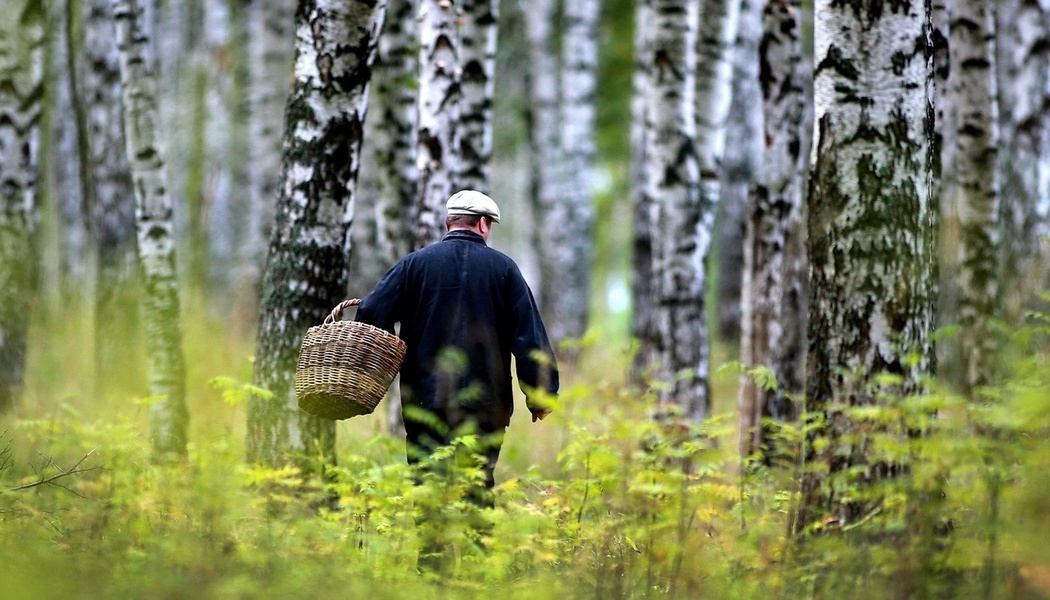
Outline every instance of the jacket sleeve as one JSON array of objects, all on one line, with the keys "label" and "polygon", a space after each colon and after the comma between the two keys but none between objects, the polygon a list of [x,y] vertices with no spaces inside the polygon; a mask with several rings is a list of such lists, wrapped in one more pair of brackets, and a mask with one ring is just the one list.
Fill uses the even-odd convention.
[{"label": "jacket sleeve", "polygon": [[534,390],[542,390],[551,395],[556,395],[559,389],[559,374],[555,356],[533,295],[518,271],[511,287],[513,332],[512,351],[516,361],[516,369],[519,379],[519,384],[526,397],[527,406],[531,412],[537,412],[544,409],[530,393]]},{"label": "jacket sleeve", "polygon": [[402,293],[404,286],[404,259],[389,270],[380,280],[372,291],[362,299],[356,314],[356,320],[385,330],[394,334],[394,324],[401,320]]}]

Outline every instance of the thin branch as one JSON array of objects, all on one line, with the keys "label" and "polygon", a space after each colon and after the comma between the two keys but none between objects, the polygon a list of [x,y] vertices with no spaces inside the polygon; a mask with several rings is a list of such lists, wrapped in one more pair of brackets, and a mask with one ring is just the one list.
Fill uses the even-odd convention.
[{"label": "thin branch", "polygon": [[[42,477],[36,481],[8,488],[9,491],[19,491],[49,484],[55,485],[71,491],[69,488],[54,482],[62,478],[90,471],[96,470],[100,467],[81,468],[82,463],[98,448],[94,448],[81,458],[70,468],[59,472],[49,477]],[[49,464],[54,465],[54,462],[48,459]]]}]

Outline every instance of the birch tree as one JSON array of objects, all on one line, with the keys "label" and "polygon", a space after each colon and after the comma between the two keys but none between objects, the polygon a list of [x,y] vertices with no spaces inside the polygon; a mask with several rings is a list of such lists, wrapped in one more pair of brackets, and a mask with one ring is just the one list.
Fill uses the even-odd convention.
[{"label": "birch tree", "polygon": [[33,262],[31,238],[39,210],[36,195],[40,126],[43,91],[45,24],[46,14],[43,2],[36,0],[2,0],[0,6],[6,18],[0,21],[0,413],[12,408],[20,396],[24,375],[30,307],[32,298],[32,278]]},{"label": "birch tree", "polygon": [[107,373],[128,371],[130,367],[128,344],[136,335],[139,313],[134,303],[133,286],[135,275],[136,226],[134,193],[126,143],[122,109],[119,55],[116,43],[112,0],[88,0],[83,6],[84,52],[84,78],[78,90],[87,117],[83,143],[86,147],[84,166],[84,194],[90,215],[90,227],[95,246],[94,346],[96,391],[101,391]]},{"label": "birch tree", "polygon": [[648,92],[651,67],[652,21],[653,6],[650,0],[640,0],[635,3],[634,28],[630,142],[631,152],[632,253],[631,263],[632,317],[631,332],[638,345],[632,367],[633,379],[640,380],[655,360],[656,341],[653,309],[655,302],[655,291],[653,283],[653,225],[651,221],[652,203],[647,184],[648,110]]},{"label": "birch tree", "polygon": [[126,126],[126,147],[135,191],[137,246],[144,286],[143,314],[146,331],[151,434],[154,452],[159,456],[184,454],[186,449],[188,416],[185,398],[185,368],[183,352],[173,224],[173,205],[169,194],[165,166],[158,143],[158,114],[153,67],[145,53],[150,40],[143,28],[142,6],[138,0],[114,0],[113,10],[120,67],[123,113]]},{"label": "birch tree", "polygon": [[952,160],[942,164],[944,242],[948,244],[945,263],[940,267],[945,270],[944,284],[958,290],[948,294],[954,301],[947,307],[962,329],[957,345],[961,370],[960,384],[966,391],[986,382],[994,337],[986,321],[995,314],[999,298],[998,239],[999,188],[996,158],[999,142],[994,43],[995,37],[994,5],[981,0],[955,0],[950,9],[950,75],[946,101],[955,111]]},{"label": "birch tree", "polygon": [[461,57],[461,111],[459,120],[460,132],[457,152],[459,156],[459,171],[456,175],[456,188],[475,189],[487,193],[491,191],[492,122],[492,109],[495,86],[495,57],[497,45],[497,27],[499,11],[499,0],[464,0],[462,10],[463,14],[460,29]]},{"label": "birch tree", "polygon": [[762,18],[762,36],[758,59],[764,115],[764,143],[763,165],[749,199],[744,240],[744,267],[742,293],[742,318],[741,359],[748,368],[766,366],[778,384],[775,390],[762,389],[750,376],[742,378],[738,399],[742,456],[759,451],[765,441],[763,417],[786,421],[795,419],[799,412],[795,403],[804,391],[805,323],[805,272],[803,187],[807,154],[804,142],[804,104],[800,0],[765,2]]},{"label": "birch tree", "polygon": [[238,249],[237,304],[242,309],[239,314],[256,315],[263,270],[282,177],[281,154],[282,132],[285,114],[284,107],[290,89],[295,41],[295,4],[284,0],[258,0],[248,4],[248,136],[250,140],[248,163],[249,197],[245,220],[245,239]]},{"label": "birch tree", "polygon": [[[823,417],[808,435],[799,512],[792,526],[804,532],[816,521],[831,517],[844,528],[869,515],[878,500],[840,497],[832,480],[849,477],[853,487],[895,474],[896,466],[872,459],[868,443],[849,436],[856,426],[848,407],[877,405],[883,397],[916,392],[921,377],[933,371],[934,237],[936,206],[932,197],[932,101],[929,2],[851,4],[828,0],[817,0],[815,7],[815,136],[808,201],[808,247],[811,264],[807,411]],[[875,376],[883,374],[899,375],[899,384]]]},{"label": "birch tree", "polygon": [[[533,0],[524,6],[529,62],[529,109],[532,180],[531,200],[536,221],[547,225],[534,228],[534,234],[541,275],[539,301],[549,333],[555,342],[580,337],[585,333],[588,317],[594,212],[590,183],[595,151],[595,96],[597,85],[597,30],[601,4],[596,0],[583,0],[564,4],[559,12],[558,4],[549,0]],[[554,24],[560,20],[564,32],[557,38]]]},{"label": "birch tree", "polygon": [[697,238],[703,217],[700,196],[700,162],[697,153],[696,83],[698,19],[697,3],[684,0],[653,0],[650,35],[652,39],[646,61],[649,66],[646,114],[646,191],[652,202],[651,221],[661,234],[652,238],[655,301],[653,311],[658,377],[669,384],[659,394],[664,409],[676,403],[685,419],[702,420],[709,411],[707,384],[707,360],[703,303],[703,259],[707,247]]},{"label": "birch tree", "polygon": [[415,210],[415,232],[414,247],[418,249],[441,239],[444,233],[445,202],[455,189],[457,174],[462,170],[458,161],[461,131],[459,126],[462,98],[461,44],[458,27],[458,11],[462,3],[451,0],[420,0],[419,23],[420,50],[417,143],[416,147],[418,182]]},{"label": "birch tree", "polygon": [[717,225],[718,290],[717,294],[718,334],[721,339],[734,343],[740,340],[742,309],[742,275],[743,271],[745,218],[750,190],[763,159],[764,141],[761,137],[763,122],[762,104],[758,101],[762,94],[759,85],[759,46],[762,35],[762,16],[765,0],[740,0],[740,12],[736,37],[731,53],[732,75],[730,86],[730,105],[725,135],[732,143],[726,146],[723,166]]},{"label": "birch tree", "polygon": [[1018,282],[1005,290],[1006,316],[1015,321],[1031,301],[1031,293],[1050,287],[1050,275],[1046,265],[1050,263],[1050,128],[1050,0],[1003,0],[995,4],[999,26],[997,61],[1001,135],[999,150],[1001,178],[1001,203],[1003,280]]},{"label": "birch tree", "polygon": [[287,103],[283,151],[282,179],[263,288],[253,382],[273,393],[273,398],[254,398],[249,404],[247,440],[248,461],[272,465],[309,455],[334,460],[334,422],[313,417],[298,409],[294,391],[294,373],[300,342],[308,327],[320,323],[346,292],[348,282],[350,226],[353,220],[361,145],[372,63],[387,4],[370,0],[301,0],[297,8],[294,81]]}]

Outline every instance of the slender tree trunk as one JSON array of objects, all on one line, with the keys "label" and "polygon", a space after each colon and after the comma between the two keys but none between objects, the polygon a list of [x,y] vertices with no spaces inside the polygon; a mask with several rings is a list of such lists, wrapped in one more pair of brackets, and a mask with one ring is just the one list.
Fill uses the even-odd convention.
[{"label": "slender tree trunk", "polygon": [[[235,331],[254,326],[261,289],[262,275],[281,183],[281,146],[285,115],[284,106],[290,90],[295,40],[295,4],[284,0],[254,0],[248,6],[248,136],[250,140],[248,166],[249,194],[247,211],[244,216],[245,240],[239,247],[238,268],[235,285],[238,309],[235,313],[233,327]],[[251,316],[252,324],[237,315]]]},{"label": "slender tree trunk", "polygon": [[458,21],[462,1],[444,0],[420,0],[419,25],[420,44],[417,149],[418,186],[415,211],[415,248],[421,248],[441,239],[444,233],[445,201],[455,190],[457,174],[461,171],[458,152],[461,133],[459,123],[462,100],[461,48]]},{"label": "slender tree trunk", "polygon": [[696,3],[683,0],[654,0],[652,4],[652,41],[648,55],[647,130],[646,187],[652,202],[651,220],[660,235],[653,235],[653,267],[655,294],[654,319],[657,344],[658,378],[668,384],[659,394],[664,413],[676,405],[684,418],[700,421],[708,415],[707,346],[703,296],[703,263],[707,244],[698,238],[704,233],[702,222],[704,218],[700,192],[700,162],[697,153],[696,88],[698,16]]},{"label": "slender tree trunk", "polygon": [[36,0],[3,0],[0,5],[6,18],[0,21],[0,97],[0,186],[0,281],[5,282],[0,288],[0,413],[12,408],[19,398],[23,383],[30,309],[32,305],[33,274],[32,235],[39,211],[36,195],[40,126],[42,108],[46,11],[43,2]]},{"label": "slender tree trunk", "polygon": [[595,152],[595,132],[598,53],[598,27],[601,5],[600,0],[577,0],[564,3],[562,50],[561,48],[559,128],[565,182],[560,188],[561,203],[565,205],[565,220],[547,222],[560,224],[558,228],[563,230],[564,240],[561,276],[543,287],[545,297],[541,304],[550,316],[546,321],[551,338],[557,342],[582,337],[586,331],[589,316],[594,226],[594,201],[591,189]]},{"label": "slender tree trunk", "polygon": [[1050,235],[1050,0],[1003,0],[996,3],[999,27],[998,60],[1001,137],[999,148],[1001,179],[1002,266],[1002,280],[1018,283],[1004,288],[1005,316],[1015,323],[1033,303],[1033,293],[1050,288],[1050,244],[1047,240]]},{"label": "slender tree trunk", "polygon": [[112,0],[88,0],[83,4],[84,50],[84,78],[78,94],[85,106],[86,124],[84,130],[84,196],[91,212],[89,221],[96,248],[96,274],[94,304],[95,389],[99,394],[106,391],[114,373],[130,374],[139,371],[136,361],[139,323],[138,301],[134,294],[136,237],[135,203],[122,112],[119,54],[116,43]]},{"label": "slender tree trunk", "polygon": [[459,124],[460,129],[458,150],[460,170],[456,175],[456,188],[474,189],[487,193],[491,192],[491,161],[493,137],[492,109],[495,86],[495,57],[497,45],[497,28],[499,9],[499,0],[463,0],[463,15],[460,30],[461,56],[461,102]]},{"label": "slender tree trunk", "polygon": [[254,398],[249,405],[247,441],[248,460],[274,466],[295,458],[314,457],[334,461],[335,422],[312,417],[298,409],[294,391],[294,371],[301,339],[309,326],[319,324],[346,292],[349,277],[350,231],[356,198],[356,185],[371,69],[387,3],[373,0],[300,0],[296,16],[295,69],[293,87],[287,103],[283,157],[283,186],[280,193],[263,289],[253,382],[273,393],[273,399]]},{"label": "slender tree trunk", "polygon": [[200,187],[204,236],[208,246],[201,249],[206,287],[206,291],[223,290],[232,273],[236,246],[241,240],[240,216],[235,196],[239,191],[234,185],[236,157],[233,152],[236,102],[238,98],[234,56],[234,40],[235,23],[227,0],[211,0],[203,4],[203,66],[205,122],[203,146],[204,162]]},{"label": "slender tree trunk", "polygon": [[178,282],[176,268],[172,201],[169,195],[164,163],[158,143],[157,110],[154,73],[145,53],[150,41],[142,27],[142,8],[138,0],[115,0],[113,7],[119,53],[127,153],[131,167],[136,203],[138,253],[145,286],[144,310],[149,383],[151,432],[154,451],[159,456],[184,454],[186,450],[188,417],[185,396],[185,368],[183,355]]},{"label": "slender tree trunk", "polygon": [[759,62],[758,51],[762,33],[762,16],[765,0],[740,0],[740,15],[732,56],[731,104],[726,124],[726,138],[733,141],[726,147],[717,222],[719,240],[717,247],[718,266],[717,271],[718,291],[717,295],[718,337],[734,345],[740,340],[742,311],[741,300],[744,253],[744,232],[749,193],[761,166],[764,144],[761,137],[763,124],[762,105],[756,100],[763,94],[759,87]]},{"label": "slender tree trunk", "polygon": [[994,5],[982,0],[954,0],[950,14],[950,77],[947,101],[956,111],[953,158],[952,163],[943,165],[944,242],[948,244],[943,268],[945,286],[957,290],[948,294],[958,302],[948,306],[961,328],[956,359],[961,370],[957,385],[968,391],[988,381],[994,337],[987,321],[996,314],[998,304],[999,256],[997,147],[999,143],[997,94],[995,71],[995,30]]},{"label": "slender tree trunk", "polygon": [[[817,0],[815,7],[815,70],[816,128],[808,206],[808,243],[811,281],[807,386],[807,411],[825,417],[808,435],[800,510],[794,522],[797,531],[807,531],[814,522],[830,517],[844,528],[867,516],[879,500],[864,501],[839,497],[836,484],[856,486],[895,474],[898,467],[872,459],[867,443],[850,438],[858,426],[842,407],[875,405],[885,398],[917,391],[922,377],[932,373],[934,359],[932,349],[936,204],[931,196],[933,156],[932,55],[930,44],[930,2],[894,5],[881,12],[859,10],[858,5],[828,0]],[[884,373],[901,377],[896,384],[877,378]]]},{"label": "slender tree trunk", "polygon": [[759,66],[765,125],[763,166],[749,201],[744,244],[743,307],[741,352],[746,367],[766,366],[777,380],[776,390],[763,390],[749,377],[742,378],[738,403],[741,422],[741,453],[746,456],[759,451],[765,441],[764,417],[790,422],[799,416],[795,402],[804,392],[805,326],[806,318],[803,190],[807,149],[803,143],[805,102],[803,81],[800,0],[765,2]]},{"label": "slender tree trunk", "polygon": [[631,152],[632,238],[632,335],[639,345],[632,365],[633,379],[641,381],[656,359],[656,338],[653,311],[655,304],[655,287],[653,283],[653,227],[651,216],[653,199],[649,195],[647,182],[648,116],[648,92],[652,50],[652,0],[639,0],[635,6],[634,41],[634,60],[632,86],[630,142]]},{"label": "slender tree trunk", "polygon": [[[416,196],[416,169],[415,156],[417,96],[418,59],[417,4],[416,0],[391,0],[388,4],[388,18],[378,46],[372,104],[375,117],[369,120],[378,178],[379,190],[373,212],[375,223],[375,261],[381,274],[414,247],[412,211]],[[397,437],[404,434],[399,385],[395,383],[388,391],[386,402],[389,432]]]}]

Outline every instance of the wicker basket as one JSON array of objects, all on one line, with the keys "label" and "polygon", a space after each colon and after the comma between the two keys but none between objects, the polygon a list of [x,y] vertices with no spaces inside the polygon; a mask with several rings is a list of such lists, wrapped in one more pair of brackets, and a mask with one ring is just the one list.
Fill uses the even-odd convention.
[{"label": "wicker basket", "polygon": [[310,327],[302,342],[295,375],[295,389],[299,406],[302,410],[320,417],[337,420],[372,413],[400,369],[406,350],[404,341],[386,331],[361,322],[338,320],[342,310],[360,303],[359,298],[340,302],[320,326]]}]

